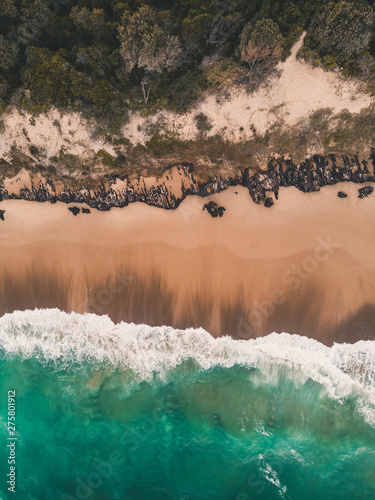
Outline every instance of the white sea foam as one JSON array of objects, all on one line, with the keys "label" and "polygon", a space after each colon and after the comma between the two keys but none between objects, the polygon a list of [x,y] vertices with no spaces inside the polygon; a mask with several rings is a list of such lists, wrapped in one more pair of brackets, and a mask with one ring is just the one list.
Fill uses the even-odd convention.
[{"label": "white sea foam", "polygon": [[0,356],[16,355],[25,359],[36,357],[43,362],[52,362],[66,366],[72,363],[104,363],[131,369],[140,377],[148,379],[157,373],[161,376],[187,359],[193,359],[203,369],[209,369],[215,366],[231,367],[235,365],[242,365],[255,368],[254,383],[259,379],[259,383],[277,384],[281,374],[289,377],[298,386],[310,379],[322,385],[330,397],[342,401],[348,397],[354,397],[357,402],[358,410],[369,424],[375,426],[375,341],[361,341],[354,344],[336,344],[330,348],[310,338],[285,333],[279,334],[273,333],[265,337],[252,340],[234,340],[229,337],[215,339],[202,328],[179,330],[167,326],[157,327],[124,323],[114,324],[107,316],[70,314],[54,309],[49,310],[19,311],[0,317]]},{"label": "white sea foam", "polygon": [[282,486],[281,482],[277,473],[260,453],[259,457],[259,466],[263,476],[265,480],[272,484],[276,487],[279,498],[285,499],[285,495],[287,491],[287,486]]}]

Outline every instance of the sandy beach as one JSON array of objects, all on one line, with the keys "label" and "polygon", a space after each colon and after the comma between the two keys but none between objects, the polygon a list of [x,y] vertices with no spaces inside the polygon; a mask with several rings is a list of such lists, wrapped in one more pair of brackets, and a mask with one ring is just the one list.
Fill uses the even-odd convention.
[{"label": "sandy beach", "polygon": [[[228,334],[236,338],[251,338],[278,330],[310,336],[328,344],[372,338],[375,315],[375,195],[365,199],[358,199],[358,186],[353,183],[324,187],[320,192],[305,194],[294,188],[281,188],[278,202],[269,209],[253,203],[246,188],[236,187],[203,199],[191,195],[173,212],[137,203],[121,209],[72,216],[67,205],[8,200],[0,203],[5,219],[0,224],[0,314],[16,310],[57,307],[61,310],[107,314],[114,320],[184,328],[201,326],[215,336]],[[202,208],[211,199],[227,209],[222,218],[214,219]],[[336,197],[340,189],[349,195],[344,200]]]}]

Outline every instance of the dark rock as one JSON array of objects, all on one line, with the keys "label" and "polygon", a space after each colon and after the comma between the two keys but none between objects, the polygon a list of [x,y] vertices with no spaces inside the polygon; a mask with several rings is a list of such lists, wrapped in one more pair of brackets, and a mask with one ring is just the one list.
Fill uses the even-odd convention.
[{"label": "dark rock", "polygon": [[375,189],[371,186],[367,186],[360,189],[359,190],[359,195],[358,197],[362,199],[370,195],[374,190]]},{"label": "dark rock", "polygon": [[248,168],[246,168],[243,174],[242,179],[242,185],[247,187],[252,198],[254,202],[259,203],[265,199],[265,192],[259,181],[259,175],[258,173],[253,176],[250,176],[250,172]]},{"label": "dark rock", "polygon": [[363,160],[362,163],[364,168],[363,169],[363,182],[368,182],[372,180],[372,176],[368,168],[367,161]]},{"label": "dark rock", "polygon": [[278,174],[280,186],[286,187],[287,185],[287,181],[283,170],[283,166],[281,162],[279,161],[278,160],[278,165],[279,169]]},{"label": "dark rock", "polygon": [[[161,208],[174,210],[188,196],[194,194],[202,197],[225,190],[230,186],[243,186],[247,188],[254,203],[264,203],[267,197],[267,192],[273,191],[277,200],[279,187],[293,186],[304,192],[318,191],[322,186],[335,184],[342,181],[360,183],[375,182],[375,149],[367,160],[361,160],[356,156],[339,158],[334,155],[323,156],[317,155],[299,164],[295,164],[290,160],[272,159],[265,171],[253,173],[249,168],[243,168],[241,174],[225,177],[217,176],[207,181],[201,182],[193,175],[194,169],[193,165],[186,163],[170,165],[166,169],[168,179],[180,177],[181,185],[181,195],[175,195],[164,182],[147,189],[145,182],[140,182],[140,177],[133,181],[124,175],[110,174],[103,183],[90,189],[82,184],[78,189],[66,184],[62,190],[56,189],[51,179],[43,175],[44,179],[32,185],[30,189],[23,187],[19,193],[9,193],[4,187],[0,187],[0,201],[8,199],[21,199],[33,201],[54,203],[58,201],[66,203],[84,204],[92,209],[103,211],[109,210],[113,207],[122,207],[137,201]],[[207,203],[213,217],[221,216],[224,211]],[[372,192],[372,188],[367,187],[359,190],[359,197],[364,198]],[[111,187],[117,180],[126,181],[124,188],[120,190]],[[78,210],[74,215],[80,212],[76,206],[74,211]],[[88,213],[82,209],[82,213]]]},{"label": "dark rock", "polygon": [[5,220],[4,216],[5,210],[0,210],[0,220],[4,221]]},{"label": "dark rock", "polygon": [[268,208],[274,205],[274,203],[273,199],[269,197],[270,198],[266,198],[264,205]]},{"label": "dark rock", "polygon": [[265,200],[266,196],[264,188],[261,185],[258,181],[258,180],[254,178],[250,178],[248,186],[249,192],[254,202],[259,204],[260,203]]},{"label": "dark rock", "polygon": [[222,217],[224,213],[227,210],[223,207],[218,207],[218,213],[219,217]]},{"label": "dark rock", "polygon": [[273,167],[270,167],[266,173],[259,175],[258,179],[262,187],[265,191],[276,191],[279,187],[279,183],[276,171]]},{"label": "dark rock", "polygon": [[306,163],[302,163],[296,167],[295,171],[294,184],[298,189],[304,192],[310,192],[315,191],[319,189],[314,181],[314,172],[312,168]]},{"label": "dark rock", "polygon": [[339,191],[337,196],[341,198],[346,198],[348,195],[345,193],[341,191]]},{"label": "dark rock", "polygon": [[90,209],[84,208],[82,208],[82,213],[85,214],[89,214],[91,213]]},{"label": "dark rock", "polygon": [[225,209],[224,207],[219,207],[216,202],[211,201],[210,202],[204,205],[203,210],[205,210],[206,209],[210,215],[214,218],[219,217],[217,216],[222,217],[223,213],[224,213]]},{"label": "dark rock", "polygon": [[67,209],[72,212],[74,216],[77,216],[80,212],[80,208],[76,207],[70,207]]},{"label": "dark rock", "polygon": [[279,192],[277,189],[275,192],[275,196],[276,200],[278,200]]},{"label": "dark rock", "polygon": [[363,172],[360,166],[357,166],[357,170],[352,173],[351,177],[351,181],[354,182],[359,183],[363,182]]},{"label": "dark rock", "polygon": [[211,201],[210,202],[204,205],[203,210],[207,210],[209,214],[213,217],[217,217],[218,215],[218,206],[215,202]]}]

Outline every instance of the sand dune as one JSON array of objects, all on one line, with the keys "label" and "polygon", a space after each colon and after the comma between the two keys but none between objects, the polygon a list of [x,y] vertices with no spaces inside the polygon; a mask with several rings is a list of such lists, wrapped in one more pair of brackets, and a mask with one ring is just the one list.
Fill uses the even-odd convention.
[{"label": "sand dune", "polygon": [[357,113],[371,104],[373,100],[369,95],[365,94],[358,81],[344,77],[337,73],[312,66],[301,59],[297,59],[297,54],[303,43],[304,34],[293,48],[291,54],[284,62],[280,62],[277,67],[277,74],[254,92],[250,94],[244,85],[227,89],[225,99],[209,94],[190,111],[184,114],[162,111],[150,117],[144,117],[138,112],[131,115],[131,119],[123,128],[123,134],[134,144],[144,144],[150,137],[148,133],[157,123],[164,123],[163,127],[180,138],[186,140],[195,140],[199,135],[195,119],[197,114],[202,113],[206,116],[212,127],[207,133],[208,137],[218,134],[235,143],[253,138],[253,126],[258,133],[263,134],[275,124],[282,121],[284,125],[294,125],[307,119],[311,114],[320,109],[330,108],[335,115],[345,109],[352,113]]},{"label": "sand dune", "polygon": [[[208,94],[187,113],[181,114],[169,111],[161,111],[145,118],[138,112],[130,113],[128,122],[122,127],[122,135],[134,144],[146,144],[160,124],[163,131],[170,133],[183,140],[195,140],[200,136],[195,117],[202,112],[206,116],[212,127],[207,133],[207,137],[219,135],[232,142],[240,142],[249,140],[254,137],[254,126],[258,134],[263,134],[276,123],[282,123],[286,126],[301,124],[316,110],[328,108],[335,114],[346,109],[351,113],[356,113],[372,104],[374,100],[364,92],[360,82],[321,68],[315,68],[296,57],[303,42],[302,36],[292,49],[291,55],[284,61],[278,64],[277,75],[268,80],[253,93],[249,93],[246,86],[233,86],[225,90],[224,95]],[[80,113],[74,112],[63,113],[52,107],[48,112],[34,117],[30,114],[12,109],[2,115],[4,130],[0,138],[0,157],[10,161],[13,146],[30,156],[30,145],[37,147],[41,154],[38,160],[48,165],[51,157],[64,153],[80,156],[82,160],[93,160],[98,151],[103,150],[115,157],[116,153],[114,146],[95,134],[97,126],[95,122],[86,120]],[[125,148],[120,148],[117,152],[126,153]]]}]

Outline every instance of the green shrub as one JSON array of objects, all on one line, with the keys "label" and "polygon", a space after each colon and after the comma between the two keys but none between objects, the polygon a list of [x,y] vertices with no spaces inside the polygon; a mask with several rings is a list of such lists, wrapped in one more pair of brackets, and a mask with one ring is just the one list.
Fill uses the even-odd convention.
[{"label": "green shrub", "polygon": [[207,78],[199,68],[195,68],[179,74],[167,76],[158,82],[157,87],[154,91],[154,96],[157,95],[161,96],[167,107],[175,110],[179,112],[185,112],[196,102],[209,87]]},{"label": "green shrub", "polygon": [[114,167],[115,163],[115,158],[106,151],[107,150],[101,149],[96,153],[96,158],[100,160],[103,164],[109,167]]},{"label": "green shrub", "polygon": [[39,151],[37,147],[35,145],[31,145],[29,148],[30,153],[34,156],[38,156],[39,155]]},{"label": "green shrub", "polygon": [[205,133],[209,131],[212,127],[211,123],[209,121],[207,116],[203,113],[198,113],[195,117],[196,126],[199,132]]},{"label": "green shrub", "polygon": [[155,134],[146,144],[146,151],[156,158],[160,158],[174,153],[175,149],[182,146],[183,142],[179,141],[173,137],[163,136],[159,134]]}]

